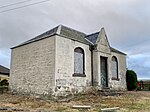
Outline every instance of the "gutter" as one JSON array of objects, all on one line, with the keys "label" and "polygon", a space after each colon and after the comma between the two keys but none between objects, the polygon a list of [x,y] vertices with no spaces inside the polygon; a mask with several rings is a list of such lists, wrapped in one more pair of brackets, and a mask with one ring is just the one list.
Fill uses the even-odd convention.
[{"label": "gutter", "polygon": [[95,46],[93,44],[91,47],[90,45],[91,57],[91,86],[94,86],[94,81],[93,78],[94,80],[93,71],[93,51],[95,48]]}]

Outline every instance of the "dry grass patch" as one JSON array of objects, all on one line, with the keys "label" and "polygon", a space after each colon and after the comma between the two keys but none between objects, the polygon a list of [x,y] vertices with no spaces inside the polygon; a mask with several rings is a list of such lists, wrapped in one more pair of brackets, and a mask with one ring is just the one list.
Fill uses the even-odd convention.
[{"label": "dry grass patch", "polygon": [[[102,96],[99,94],[95,92],[91,92],[93,93],[79,94],[74,96],[74,98],[66,102],[56,102],[51,100],[49,101],[44,100],[35,98],[17,95],[5,94],[0,94],[0,107],[8,106],[9,107],[21,108],[29,110],[33,110],[38,112],[40,108],[40,112],[53,112],[51,111],[60,112],[100,112],[100,109],[103,108],[119,107],[122,109],[119,111],[124,112],[150,112],[150,92],[126,92],[119,96]],[[74,105],[89,105],[93,108],[84,110],[85,109],[72,109],[73,104]]]}]

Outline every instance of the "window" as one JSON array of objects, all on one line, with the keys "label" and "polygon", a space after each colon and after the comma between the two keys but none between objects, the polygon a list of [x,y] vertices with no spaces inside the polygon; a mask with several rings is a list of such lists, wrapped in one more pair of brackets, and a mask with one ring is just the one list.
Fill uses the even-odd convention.
[{"label": "window", "polygon": [[84,52],[82,48],[78,47],[76,49],[75,47],[74,54],[74,72],[73,76],[78,76],[85,77],[84,70]]},{"label": "window", "polygon": [[118,62],[116,57],[114,55],[112,58],[112,79],[114,79],[118,80]]}]

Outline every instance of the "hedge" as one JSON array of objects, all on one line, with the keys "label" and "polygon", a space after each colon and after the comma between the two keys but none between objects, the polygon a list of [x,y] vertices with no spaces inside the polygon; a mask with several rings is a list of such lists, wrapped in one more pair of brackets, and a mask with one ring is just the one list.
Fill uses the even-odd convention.
[{"label": "hedge", "polygon": [[130,91],[136,90],[137,88],[137,77],[136,73],[132,70],[127,70],[126,75],[127,89]]}]

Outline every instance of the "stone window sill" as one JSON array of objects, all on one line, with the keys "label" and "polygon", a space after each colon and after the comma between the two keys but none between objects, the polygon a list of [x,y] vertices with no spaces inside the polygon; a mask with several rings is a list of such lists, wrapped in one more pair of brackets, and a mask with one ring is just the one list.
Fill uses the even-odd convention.
[{"label": "stone window sill", "polygon": [[86,75],[85,74],[75,73],[71,76],[76,77],[86,77]]},{"label": "stone window sill", "polygon": [[119,81],[121,79],[114,77],[112,77],[112,81],[113,80]]}]

